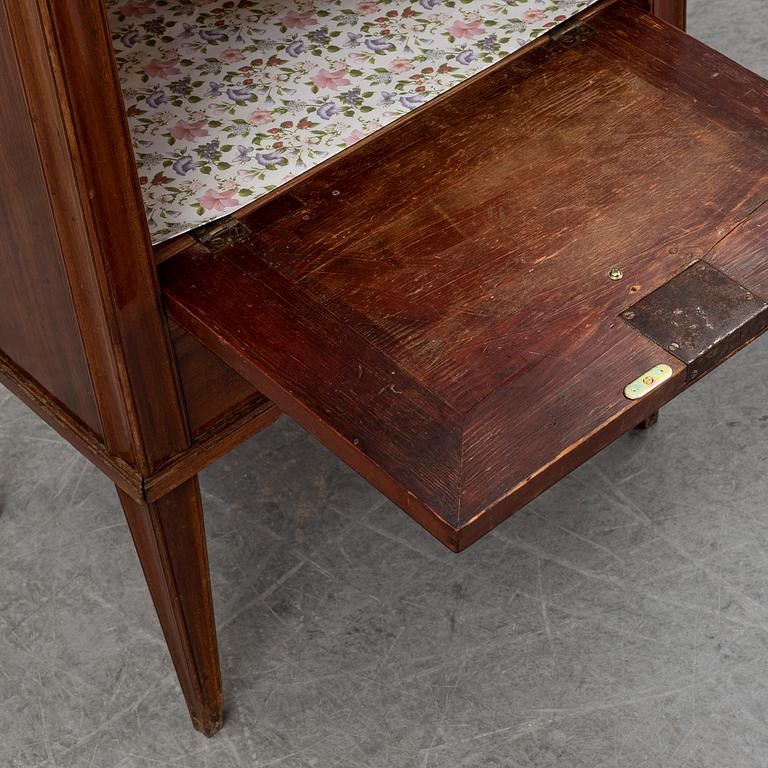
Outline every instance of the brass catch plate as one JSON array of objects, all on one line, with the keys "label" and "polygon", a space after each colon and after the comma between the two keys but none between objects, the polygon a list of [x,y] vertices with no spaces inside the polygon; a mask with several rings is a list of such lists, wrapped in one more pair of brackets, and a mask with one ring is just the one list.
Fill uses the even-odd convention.
[{"label": "brass catch plate", "polygon": [[638,400],[645,396],[666,381],[671,378],[673,371],[669,365],[665,364],[660,364],[647,371],[626,386],[624,390],[624,396],[631,400]]}]

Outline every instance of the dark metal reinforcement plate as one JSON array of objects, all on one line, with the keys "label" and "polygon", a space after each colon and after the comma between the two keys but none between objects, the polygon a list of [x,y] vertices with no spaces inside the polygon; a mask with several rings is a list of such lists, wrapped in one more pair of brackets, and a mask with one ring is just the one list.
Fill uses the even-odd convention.
[{"label": "dark metal reinforcement plate", "polygon": [[692,381],[713,368],[742,346],[754,339],[768,328],[768,304],[720,271],[704,261],[696,261],[682,272],[623,312],[621,316],[627,323],[687,365],[687,380]]}]

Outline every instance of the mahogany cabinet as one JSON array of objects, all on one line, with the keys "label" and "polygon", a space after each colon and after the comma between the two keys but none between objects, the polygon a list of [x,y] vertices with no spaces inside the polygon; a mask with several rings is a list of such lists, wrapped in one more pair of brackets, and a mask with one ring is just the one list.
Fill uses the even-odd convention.
[{"label": "mahogany cabinet", "polygon": [[285,412],[309,430],[450,548],[461,550],[628,429],[651,420],[659,408],[768,327],[768,207],[768,83],[683,34],[685,7],[681,0],[600,0],[515,54],[223,221],[152,248],[103,0],[1,0],[0,5],[0,226],[0,379],[115,483],[195,727],[209,735],[222,726],[222,693],[197,472]]}]

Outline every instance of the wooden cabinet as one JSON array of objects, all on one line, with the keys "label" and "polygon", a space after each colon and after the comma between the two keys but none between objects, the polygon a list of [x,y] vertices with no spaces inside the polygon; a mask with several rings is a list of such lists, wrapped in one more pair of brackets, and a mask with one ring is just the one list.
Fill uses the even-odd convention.
[{"label": "wooden cabinet", "polygon": [[[453,550],[465,547],[619,435],[650,418],[663,405],[764,330],[768,320],[768,273],[764,265],[768,162],[768,84],[672,27],[684,22],[684,2],[602,0],[526,48],[271,196],[236,213],[226,234],[207,245],[188,234],[154,249],[149,238],[105,10],[99,0],[3,0],[0,4],[0,159],[2,243],[0,247],[0,378],[112,479],[118,490],[194,724],[209,735],[222,725],[222,695],[197,471],[286,411]],[[638,399],[627,386],[636,380],[648,393]],[[678,331],[672,341],[657,329]]]}]

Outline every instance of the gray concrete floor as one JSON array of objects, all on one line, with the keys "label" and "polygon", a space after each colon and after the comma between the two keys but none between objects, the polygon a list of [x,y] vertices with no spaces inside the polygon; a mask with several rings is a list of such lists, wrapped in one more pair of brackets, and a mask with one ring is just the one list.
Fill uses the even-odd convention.
[{"label": "gray concrete floor", "polygon": [[[340,767],[495,768],[742,768],[768,765],[768,388],[768,340],[757,343],[670,405],[652,432],[626,436],[459,557],[450,554],[292,423],[285,419],[202,473],[229,720],[223,732],[210,741],[192,732],[113,489],[101,475],[7,392],[0,396],[0,766],[323,768]],[[691,32],[767,75],[768,8],[763,0],[691,0]]]}]

